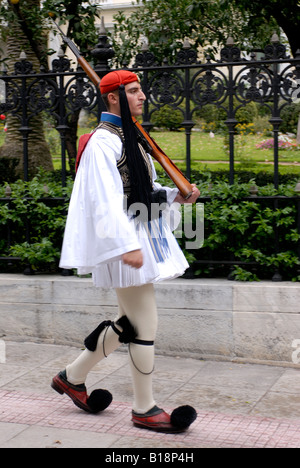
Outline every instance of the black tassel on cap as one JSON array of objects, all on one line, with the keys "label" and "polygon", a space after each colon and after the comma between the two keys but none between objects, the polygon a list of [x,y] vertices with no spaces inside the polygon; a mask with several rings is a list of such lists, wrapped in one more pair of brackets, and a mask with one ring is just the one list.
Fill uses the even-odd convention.
[{"label": "black tassel on cap", "polygon": [[152,186],[148,169],[146,163],[138,145],[137,135],[135,126],[133,122],[126,94],[124,85],[119,86],[119,96],[123,130],[125,142],[125,150],[130,177],[131,193],[128,202],[128,206],[134,203],[141,203],[145,205],[149,214],[151,211],[151,196]]}]

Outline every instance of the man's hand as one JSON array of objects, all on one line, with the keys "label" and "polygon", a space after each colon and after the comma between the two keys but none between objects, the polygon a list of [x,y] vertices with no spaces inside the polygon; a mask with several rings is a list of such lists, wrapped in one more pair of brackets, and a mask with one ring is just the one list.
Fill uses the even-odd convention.
[{"label": "man's hand", "polygon": [[200,192],[198,188],[197,188],[195,184],[192,184],[192,188],[193,187],[191,196],[187,199],[185,199],[179,192],[174,201],[181,204],[186,203],[195,203],[199,197],[200,196]]},{"label": "man's hand", "polygon": [[122,255],[122,259],[123,263],[137,269],[141,268],[143,264],[143,255],[141,250],[135,250],[126,253]]}]

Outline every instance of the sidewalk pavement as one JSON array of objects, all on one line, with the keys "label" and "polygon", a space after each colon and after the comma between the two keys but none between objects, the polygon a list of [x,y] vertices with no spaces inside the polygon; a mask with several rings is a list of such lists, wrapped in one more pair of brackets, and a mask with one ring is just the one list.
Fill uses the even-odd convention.
[{"label": "sidewalk pavement", "polygon": [[170,412],[176,407],[187,403],[196,408],[198,415],[196,422],[184,434],[161,434],[133,427],[131,419],[132,386],[126,350],[117,351],[90,372],[87,384],[89,393],[96,388],[107,388],[114,396],[113,402],[107,410],[97,415],[88,414],[77,408],[67,396],[56,393],[50,386],[51,379],[80,353],[79,349],[60,345],[14,342],[6,341],[6,362],[0,362],[0,448],[79,448],[134,449],[138,448],[178,450],[200,448],[300,448],[300,369],[274,366],[225,362],[200,361],[195,359],[157,356],[154,377],[154,387],[157,404]]}]

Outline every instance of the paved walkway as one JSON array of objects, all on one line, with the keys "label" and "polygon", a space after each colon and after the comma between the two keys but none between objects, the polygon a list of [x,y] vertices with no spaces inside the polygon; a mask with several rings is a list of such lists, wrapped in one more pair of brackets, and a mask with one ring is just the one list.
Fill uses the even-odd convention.
[{"label": "paved walkway", "polygon": [[80,448],[131,449],[138,448],[178,450],[204,448],[300,448],[300,370],[296,368],[206,361],[157,356],[154,385],[157,403],[169,411],[183,404],[189,404],[195,407],[198,413],[198,418],[188,431],[182,434],[160,434],[133,427],[130,419],[132,394],[130,374],[125,350],[111,355],[89,375],[88,385],[89,391],[100,387],[109,389],[115,398],[112,404],[103,414],[90,415],[75,407],[68,397],[57,394],[50,387],[51,378],[78,355],[79,350],[75,348],[46,344],[6,342],[6,363],[0,362],[0,448]]}]

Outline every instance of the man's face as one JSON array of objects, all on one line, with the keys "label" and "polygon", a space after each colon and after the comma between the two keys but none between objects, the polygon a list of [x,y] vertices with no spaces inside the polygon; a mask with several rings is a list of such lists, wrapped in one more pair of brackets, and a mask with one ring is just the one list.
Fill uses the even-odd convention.
[{"label": "man's face", "polygon": [[132,116],[136,117],[142,115],[143,109],[143,104],[146,99],[146,97],[142,90],[140,83],[136,82],[133,82],[126,85],[125,86],[125,90],[129,106],[131,113]]}]

